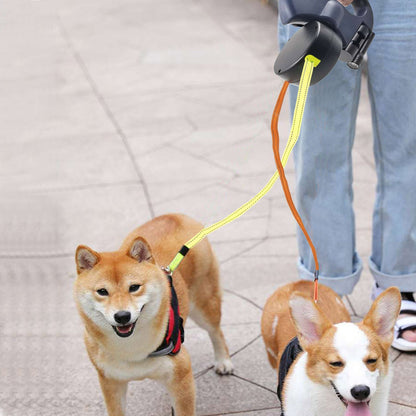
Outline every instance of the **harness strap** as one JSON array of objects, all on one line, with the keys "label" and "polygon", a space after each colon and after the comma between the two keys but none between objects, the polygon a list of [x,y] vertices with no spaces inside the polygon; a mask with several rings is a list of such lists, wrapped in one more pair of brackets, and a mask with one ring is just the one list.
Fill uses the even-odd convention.
[{"label": "harness strap", "polygon": [[165,272],[169,283],[171,295],[168,323],[165,336],[159,347],[148,356],[151,357],[157,357],[167,355],[176,355],[180,351],[182,343],[184,342],[184,335],[183,320],[180,314],[179,304],[176,292],[173,285],[172,276],[171,272]]}]

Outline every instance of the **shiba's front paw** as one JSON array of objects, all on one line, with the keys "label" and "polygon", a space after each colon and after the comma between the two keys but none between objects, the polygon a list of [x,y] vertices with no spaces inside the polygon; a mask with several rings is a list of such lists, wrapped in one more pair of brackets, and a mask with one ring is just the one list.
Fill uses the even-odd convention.
[{"label": "shiba's front paw", "polygon": [[220,362],[217,362],[215,365],[215,372],[220,375],[228,375],[233,374],[234,370],[234,368],[232,362],[229,358],[227,358]]}]

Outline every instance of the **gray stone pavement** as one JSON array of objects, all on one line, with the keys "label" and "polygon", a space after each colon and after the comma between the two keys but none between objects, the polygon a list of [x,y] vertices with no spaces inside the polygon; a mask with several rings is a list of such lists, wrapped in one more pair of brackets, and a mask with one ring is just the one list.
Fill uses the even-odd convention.
[{"label": "gray stone pavement", "polygon": [[[0,125],[2,129],[0,175],[1,282],[0,301],[0,403],[4,416],[103,415],[105,411],[96,375],[85,353],[80,322],[72,300],[75,247],[82,242],[100,251],[116,249],[128,231],[154,216],[168,212],[184,212],[207,224],[222,218],[251,197],[274,173],[269,121],[281,82],[271,71],[276,52],[276,11],[259,0],[158,0],[88,0],[4,0],[0,6]],[[278,183],[269,195],[242,218],[209,237],[220,260],[224,291],[223,326],[236,369],[233,377],[218,377],[211,369],[213,357],[207,334],[189,321],[186,341],[197,380],[197,415],[247,415],[270,416],[279,414],[276,396],[276,376],[268,364],[260,335],[259,322],[264,301],[280,285],[297,279],[295,226]],[[364,259],[371,253],[371,211],[374,197],[375,179],[368,98],[363,88],[354,152],[355,200],[358,250]],[[393,352],[395,372],[389,416],[416,415],[416,356]],[[128,415],[170,415],[167,394],[153,382],[132,383],[128,400]],[[371,281],[367,268],[353,295],[345,299],[356,320],[368,310]],[[288,107],[284,108],[281,131],[289,131]],[[287,170],[289,179],[293,181],[293,166],[291,160]]]}]

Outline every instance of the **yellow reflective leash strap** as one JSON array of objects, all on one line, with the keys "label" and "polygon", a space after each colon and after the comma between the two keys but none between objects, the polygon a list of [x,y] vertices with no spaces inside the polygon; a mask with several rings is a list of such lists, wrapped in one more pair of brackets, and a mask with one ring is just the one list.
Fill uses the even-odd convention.
[{"label": "yellow reflective leash strap", "polygon": [[[275,172],[265,186],[251,199],[236,210],[223,219],[203,229],[188,241],[185,244],[176,255],[169,265],[168,269],[171,273],[177,268],[189,250],[206,237],[207,235],[221,227],[235,220],[246,212],[268,193],[276,181],[279,177],[279,173]],[[288,141],[281,160],[284,167],[287,163],[289,156],[298,139],[300,132],[306,100],[314,68],[318,65],[320,61],[312,55],[307,55],[305,60],[300,81],[296,104],[290,133]]]}]

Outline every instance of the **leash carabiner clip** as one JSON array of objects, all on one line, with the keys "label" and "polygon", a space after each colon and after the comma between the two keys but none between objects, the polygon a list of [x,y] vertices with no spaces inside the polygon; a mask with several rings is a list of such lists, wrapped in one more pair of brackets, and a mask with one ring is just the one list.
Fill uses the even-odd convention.
[{"label": "leash carabiner clip", "polygon": [[161,269],[165,272],[167,276],[172,277],[172,272],[169,266],[161,266]]}]

